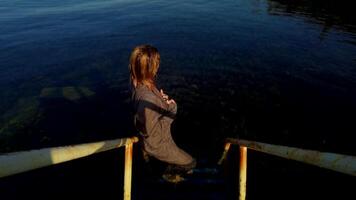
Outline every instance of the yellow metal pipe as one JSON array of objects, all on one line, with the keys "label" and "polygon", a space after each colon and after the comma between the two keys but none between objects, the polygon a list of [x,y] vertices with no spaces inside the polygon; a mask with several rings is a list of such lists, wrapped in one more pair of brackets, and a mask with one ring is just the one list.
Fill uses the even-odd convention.
[{"label": "yellow metal pipe", "polygon": [[232,139],[228,137],[227,142],[234,144],[237,144],[241,146],[245,146],[248,148],[258,151],[288,159],[294,160],[324,168],[336,171],[354,176],[356,176],[356,156],[345,155],[333,153],[325,152],[321,152],[313,150],[307,150],[298,148],[276,145],[269,144],[252,141]]},{"label": "yellow metal pipe", "polygon": [[239,200],[245,200],[246,196],[246,190],[247,172],[247,147],[240,146],[240,165],[239,182]]},{"label": "yellow metal pipe", "polygon": [[23,172],[39,168],[56,164],[87,156],[97,153],[113,149],[127,145],[138,141],[137,136],[132,138],[126,138],[83,144],[68,146],[49,148],[19,152],[9,153],[0,155],[0,178],[3,177]]},{"label": "yellow metal pipe", "polygon": [[132,162],[133,144],[131,143],[129,144],[127,144],[125,148],[125,160],[124,185],[124,200],[130,200],[131,198],[131,189],[132,171]]}]

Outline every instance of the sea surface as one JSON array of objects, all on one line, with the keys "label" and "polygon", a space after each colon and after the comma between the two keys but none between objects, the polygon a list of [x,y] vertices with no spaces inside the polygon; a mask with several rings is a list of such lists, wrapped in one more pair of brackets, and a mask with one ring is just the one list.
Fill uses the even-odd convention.
[{"label": "sea surface", "polygon": [[139,44],[150,44],[158,48],[161,55],[161,63],[156,84],[178,103],[178,115],[172,127],[172,132],[177,144],[197,158],[207,163],[214,163],[220,155],[225,137],[234,137],[263,142],[352,155],[356,155],[356,17],[351,1],[343,0],[153,0],[54,0],[50,1],[30,0],[0,0],[0,152],[7,152],[82,143],[135,135],[137,131],[132,126],[131,94],[128,76],[128,59],[132,49]]}]

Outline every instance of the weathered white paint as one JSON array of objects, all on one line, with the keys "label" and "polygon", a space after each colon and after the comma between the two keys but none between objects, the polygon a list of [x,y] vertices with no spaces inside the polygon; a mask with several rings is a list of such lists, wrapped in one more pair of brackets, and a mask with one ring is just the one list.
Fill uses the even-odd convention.
[{"label": "weathered white paint", "polygon": [[134,138],[126,138],[83,144],[67,146],[50,148],[46,148],[37,150],[33,150],[20,152],[9,153],[0,155],[0,178],[3,177],[24,172],[35,169],[60,163],[83,157],[91,155],[97,153],[113,149],[127,145],[137,141],[138,140],[135,136]]},{"label": "weathered white paint", "polygon": [[336,171],[354,176],[356,176],[356,156],[345,155],[333,153],[316,151],[314,150],[307,150],[298,148],[276,145],[269,144],[252,141],[244,140],[240,140],[229,138],[226,142],[233,144],[237,144],[241,146],[244,146],[250,149],[281,157],[306,163],[320,167]]}]

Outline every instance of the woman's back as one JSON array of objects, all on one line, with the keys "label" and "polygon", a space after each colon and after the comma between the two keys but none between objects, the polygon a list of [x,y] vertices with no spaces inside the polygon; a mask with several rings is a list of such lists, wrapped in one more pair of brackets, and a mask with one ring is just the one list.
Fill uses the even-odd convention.
[{"label": "woman's back", "polygon": [[140,84],[134,89],[133,98],[135,109],[135,124],[142,136],[144,150],[150,155],[160,160],[171,164],[184,165],[190,164],[194,159],[188,154],[179,148],[178,148],[172,138],[170,128],[177,110],[176,104],[166,104],[164,100],[156,88],[150,90],[147,86]]}]

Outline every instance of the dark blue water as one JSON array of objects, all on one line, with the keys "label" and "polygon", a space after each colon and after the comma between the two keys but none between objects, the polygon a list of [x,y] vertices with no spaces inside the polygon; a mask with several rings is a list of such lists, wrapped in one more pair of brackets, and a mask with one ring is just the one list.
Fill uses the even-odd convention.
[{"label": "dark blue water", "polygon": [[[184,1],[127,1],[123,0],[99,1],[2,1],[0,8],[0,87],[1,91],[0,98],[0,140],[3,151],[8,151],[110,138],[131,134],[128,104],[130,95],[127,74],[128,58],[132,47],[145,43],[155,45],[163,55],[158,81],[159,85],[179,103],[179,116],[174,127],[177,139],[189,148],[203,138],[208,142],[202,148],[213,144],[220,148],[220,141],[227,136],[240,137],[258,140],[354,154],[355,113],[356,109],[356,41],[354,15],[346,2],[325,1],[235,0],[213,1],[202,0]],[[203,153],[196,149],[196,154]],[[193,139],[187,141],[188,136]]]},{"label": "dark blue water", "polygon": [[[237,137],[271,143],[356,155],[355,141],[356,85],[356,17],[350,1],[323,0],[173,0],[169,1],[113,0],[100,1],[92,0],[30,1],[0,0],[0,151],[5,152],[102,140],[133,135],[128,74],[128,58],[133,47],[140,44],[151,44],[157,47],[162,55],[157,83],[178,102],[178,116],[172,128],[173,135],[178,144],[198,159],[198,163],[213,164],[221,153],[224,137]],[[112,168],[117,168],[118,163],[110,158],[102,159],[96,157],[95,161],[56,167],[2,181],[9,198],[28,194],[48,200],[47,195],[37,196],[44,191],[37,188],[45,188],[48,194],[55,194],[60,187],[70,195],[72,191],[91,196],[91,191],[117,200],[119,173]],[[350,178],[297,164],[251,153],[248,196],[252,199],[260,199],[266,197],[285,199],[282,190],[304,197],[300,191],[309,191],[328,199],[329,191],[346,196],[345,189]],[[103,183],[109,181],[110,188],[103,184],[98,188],[93,182]],[[171,188],[171,192],[180,194],[179,188]],[[323,189],[316,190],[313,186],[321,184]],[[222,199],[217,195],[207,199]],[[276,193],[273,187],[282,188]],[[328,184],[330,180],[337,185]],[[233,183],[230,189],[234,191]]]}]

